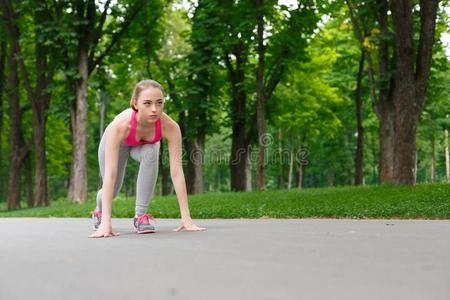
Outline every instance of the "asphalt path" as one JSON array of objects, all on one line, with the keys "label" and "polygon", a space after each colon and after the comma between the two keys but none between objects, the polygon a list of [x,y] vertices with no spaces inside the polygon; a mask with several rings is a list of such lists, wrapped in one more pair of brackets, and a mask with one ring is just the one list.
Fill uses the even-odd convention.
[{"label": "asphalt path", "polygon": [[132,219],[113,219],[113,227],[121,236],[90,240],[91,224],[89,219],[63,218],[0,218],[0,299],[191,299],[195,300],[246,299],[401,299],[450,300],[450,220],[359,220],[309,219],[217,219],[195,220],[196,225],[208,228],[202,232],[174,232],[180,221],[176,219],[157,219],[157,233],[141,235],[132,232]]}]

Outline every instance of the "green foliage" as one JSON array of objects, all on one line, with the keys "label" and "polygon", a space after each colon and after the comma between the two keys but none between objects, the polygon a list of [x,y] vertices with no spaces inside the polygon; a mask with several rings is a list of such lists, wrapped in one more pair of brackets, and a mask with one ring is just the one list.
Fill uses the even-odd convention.
[{"label": "green foliage", "polygon": [[[106,109],[104,128],[120,111],[126,109],[135,83],[144,78],[152,78],[162,83],[166,92],[165,111],[178,122],[180,112],[187,112],[187,137],[196,138],[201,130],[206,133],[205,156],[216,152],[222,160],[207,159],[204,166],[205,191],[228,191],[232,108],[231,83],[224,55],[229,55],[231,65],[236,70],[238,63],[236,54],[240,54],[243,79],[237,85],[246,92],[247,102],[246,126],[255,129],[256,14],[255,1],[224,1],[202,0],[188,8],[184,8],[181,1],[147,1],[120,40],[89,78],[88,155],[89,190],[94,193],[99,186],[97,151],[100,135],[100,109],[103,104]],[[353,177],[356,130],[354,94],[360,49],[345,1],[299,1],[300,7],[279,6],[275,0],[265,1],[265,81],[267,130],[276,139],[267,147],[268,157],[276,157],[280,145],[284,151],[307,149],[307,163],[304,167],[304,187],[352,184]],[[66,0],[50,2],[46,1],[25,0],[13,3],[18,13],[17,23],[22,33],[20,41],[25,62],[33,84],[39,71],[36,67],[36,40],[52,53],[50,62],[56,66],[53,83],[48,90],[52,95],[47,115],[46,145],[50,195],[52,199],[65,195],[72,150],[70,111],[75,99],[75,87],[79,77],[76,63],[78,38],[88,24],[87,20],[78,16],[76,2]],[[418,182],[430,181],[434,150],[437,181],[445,181],[443,130],[450,127],[449,109],[450,105],[450,63],[440,39],[441,34],[448,31],[448,1],[440,1],[433,59],[426,102],[418,130]],[[369,95],[366,64],[362,90],[365,137],[364,168],[365,182],[369,184],[378,182],[378,120],[372,110]],[[377,46],[381,39],[393,43],[393,35],[382,36],[378,27],[375,0],[361,2],[352,1],[364,32],[364,48],[372,54],[376,74],[378,69]],[[123,24],[124,19],[136,1],[112,1],[107,13],[103,33],[95,50],[95,58],[105,51]],[[275,159],[267,164],[267,189],[285,189],[288,172],[288,162]],[[2,142],[2,185],[6,184],[8,164],[8,102],[4,95]],[[32,114],[23,82],[20,83],[20,102],[24,110],[23,127],[26,142],[32,138]],[[134,194],[137,165],[130,159],[123,190],[129,198]],[[251,204],[240,206],[245,216],[264,216],[266,208],[256,205],[258,197],[241,198]],[[163,216],[176,216],[174,198],[168,201],[157,198]],[[239,216],[232,208],[236,203],[218,199],[217,204],[226,207],[217,216]],[[276,192],[263,195],[287,200],[276,204],[288,207],[288,201],[297,201],[290,193]],[[132,211],[129,203],[118,199],[119,208],[123,204],[123,216]],[[300,164],[294,160],[292,183],[297,181]],[[61,202],[54,202],[59,214],[70,208]],[[98,2],[95,13],[97,26],[103,11]],[[47,12],[54,17],[35,23],[36,18]],[[4,21],[0,20],[0,40],[5,39]],[[314,216],[311,212],[305,214],[302,207],[295,216]],[[200,206],[212,205],[211,211],[221,211],[214,205],[206,202]],[[6,191],[2,188],[1,202],[6,200]],[[216,215],[205,210],[201,217]],[[220,196],[205,196],[203,202]],[[372,216],[360,211],[354,216]],[[398,192],[386,188],[386,194]],[[174,211],[166,210],[163,201]],[[384,83],[376,81],[377,89]],[[323,216],[333,215],[333,209]],[[384,216],[379,211],[373,215]],[[225,195],[233,199],[235,194]],[[285,184],[280,184],[283,175]],[[252,142],[256,143],[255,133]]]},{"label": "green foliage", "polygon": [[430,75],[429,86],[424,110],[421,115],[421,121],[418,128],[418,178],[422,181],[432,181],[433,173],[437,180],[445,180],[444,135],[444,129],[450,129],[450,61],[446,56],[442,45],[439,41],[434,48],[433,53],[433,60]]},{"label": "green foliage", "polygon": [[308,138],[312,138],[321,134],[329,137],[333,137],[339,128],[341,123],[335,113],[336,109],[342,102],[337,93],[337,89],[330,86],[323,75],[330,71],[336,59],[337,55],[331,48],[314,48],[312,46],[307,50],[310,54],[311,60],[307,62],[297,64],[296,71],[290,77],[279,89],[271,102],[276,109],[268,111],[273,112],[275,125],[282,128],[288,133],[293,132],[308,136]]}]

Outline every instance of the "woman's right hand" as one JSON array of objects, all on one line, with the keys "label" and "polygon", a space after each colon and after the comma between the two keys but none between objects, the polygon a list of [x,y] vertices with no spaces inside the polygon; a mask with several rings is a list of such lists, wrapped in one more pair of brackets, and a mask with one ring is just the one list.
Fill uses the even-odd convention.
[{"label": "woman's right hand", "polygon": [[112,237],[120,235],[118,234],[120,233],[115,233],[112,231],[112,227],[110,223],[109,224],[105,223],[101,223],[98,229],[93,234],[89,235],[89,238],[95,238]]}]

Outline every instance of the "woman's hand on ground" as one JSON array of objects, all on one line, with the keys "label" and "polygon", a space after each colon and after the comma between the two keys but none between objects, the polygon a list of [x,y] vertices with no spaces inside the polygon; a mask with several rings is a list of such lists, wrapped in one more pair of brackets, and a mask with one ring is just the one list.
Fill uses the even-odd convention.
[{"label": "woman's hand on ground", "polygon": [[112,237],[117,236],[120,234],[118,233],[114,233],[112,230],[112,226],[107,224],[103,225],[105,224],[102,223],[97,230],[93,234],[89,235],[89,238],[95,238]]},{"label": "woman's hand on ground", "polygon": [[183,220],[182,218],[182,222],[181,225],[177,228],[172,231],[174,231],[178,232],[183,230],[190,231],[202,231],[207,229],[205,228],[199,227],[193,223],[192,219],[187,219]]}]

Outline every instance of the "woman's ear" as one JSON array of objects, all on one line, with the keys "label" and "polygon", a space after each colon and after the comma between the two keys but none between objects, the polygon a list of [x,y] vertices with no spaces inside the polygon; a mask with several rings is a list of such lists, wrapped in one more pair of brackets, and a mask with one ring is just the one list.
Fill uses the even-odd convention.
[{"label": "woman's ear", "polygon": [[130,100],[130,107],[137,112],[138,110],[136,106],[136,104],[137,104],[135,99],[133,98],[131,99]]}]

